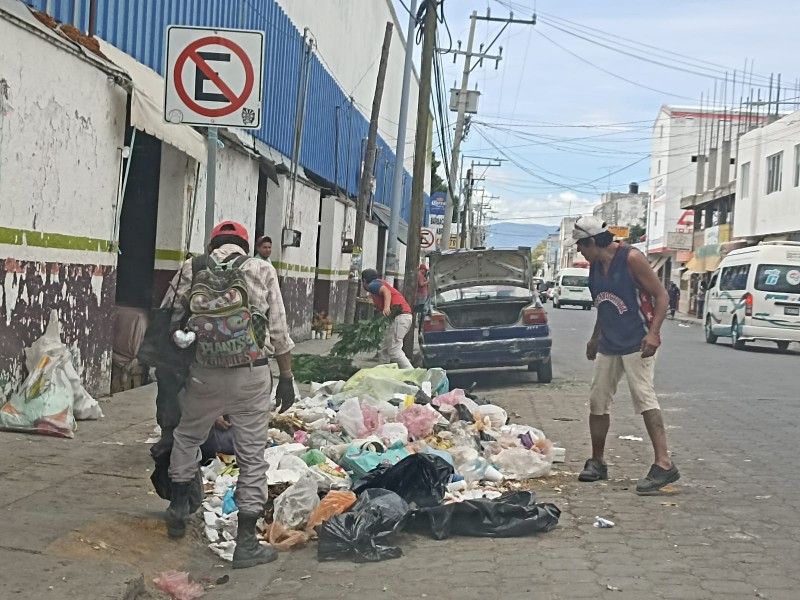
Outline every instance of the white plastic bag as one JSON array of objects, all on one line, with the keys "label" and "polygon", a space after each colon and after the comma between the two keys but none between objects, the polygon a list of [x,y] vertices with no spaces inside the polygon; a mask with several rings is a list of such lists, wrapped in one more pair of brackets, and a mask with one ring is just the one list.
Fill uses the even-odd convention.
[{"label": "white plastic bag", "polygon": [[344,431],[352,438],[359,438],[366,437],[368,433],[365,426],[362,410],[358,398],[348,398],[340,407],[337,417],[338,422]]},{"label": "white plastic bag", "polygon": [[385,423],[381,429],[376,433],[383,443],[388,447],[390,447],[398,442],[405,444],[408,442],[409,433],[407,427],[402,423]]},{"label": "white plastic bag", "polygon": [[505,478],[517,480],[531,479],[549,475],[552,464],[552,459],[536,452],[522,447],[516,447],[503,450],[493,458],[493,463],[500,468]]},{"label": "white plastic bag", "polygon": [[481,406],[475,411],[474,416],[476,420],[486,421],[488,419],[489,423],[492,428],[501,428],[507,423],[508,417],[506,411],[502,408],[496,405],[489,404]]},{"label": "white plastic bag", "polygon": [[59,368],[64,372],[59,375],[60,385],[69,387],[71,394],[72,411],[75,419],[80,420],[95,420],[103,417],[102,411],[97,401],[89,395],[83,387],[80,377],[74,367],[71,354],[67,346],[61,342],[59,321],[57,312],[53,310],[50,314],[50,319],[47,327],[43,335],[32,343],[31,347],[25,350],[27,371],[31,374],[46,354],[55,360],[61,358],[58,362]]},{"label": "white plastic bag", "polygon": [[276,498],[274,514],[275,521],[288,529],[301,529],[306,523],[310,515],[319,504],[317,479],[311,471],[307,469],[297,482]]}]

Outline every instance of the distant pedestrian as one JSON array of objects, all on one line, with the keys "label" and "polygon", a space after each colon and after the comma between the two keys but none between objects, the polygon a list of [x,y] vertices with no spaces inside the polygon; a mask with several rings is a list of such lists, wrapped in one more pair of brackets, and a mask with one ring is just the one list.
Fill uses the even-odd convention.
[{"label": "distant pedestrian", "polygon": [[256,257],[271,263],[272,245],[272,239],[267,236],[261,236],[256,240],[255,249],[255,255]]},{"label": "distant pedestrian", "polygon": [[615,242],[605,223],[597,217],[590,216],[577,219],[573,235],[580,252],[590,263],[589,285],[597,311],[597,321],[586,351],[587,358],[595,363],[590,393],[590,414],[589,419],[593,457],[587,460],[578,481],[591,482],[608,479],[608,470],[604,457],[605,443],[610,423],[610,407],[622,376],[626,376],[636,412],[642,415],[654,449],[655,459],[647,475],[637,483],[636,490],[639,495],[654,495],[665,486],[678,480],[680,476],[668,453],[665,426],[654,388],[655,353],[661,344],[660,329],[666,315],[668,300],[667,292],[642,253],[620,242]]},{"label": "distant pedestrian", "polygon": [[422,329],[427,304],[429,296],[429,270],[427,265],[423,263],[419,266],[418,275],[416,301],[414,311],[417,317],[419,328]]},{"label": "distant pedestrian", "polygon": [[408,358],[403,351],[403,341],[412,326],[412,310],[401,293],[385,281],[380,279],[376,269],[367,269],[362,272],[362,284],[365,290],[371,294],[373,304],[384,316],[389,317],[394,309],[399,311],[390,324],[385,334],[380,350],[379,357],[382,363],[396,363],[402,369],[413,369],[412,365]]},{"label": "distant pedestrian", "polygon": [[[189,496],[201,454],[200,447],[207,438],[213,424],[232,426],[236,461],[240,470],[234,498],[238,509],[238,530],[232,568],[246,568],[276,560],[277,554],[273,548],[260,545],[256,536],[256,521],[263,516],[267,498],[267,464],[264,454],[267,438],[272,380],[268,359],[274,354],[280,373],[275,397],[283,412],[295,401],[290,352],[294,345],[289,336],[285,310],[274,267],[267,262],[249,258],[248,233],[241,224],[228,221],[214,227],[209,246],[210,254],[203,257],[198,269],[196,259],[188,260],[173,282],[179,302],[175,305],[189,311],[187,330],[195,335],[196,362],[192,365],[181,400],[180,422],[175,430],[169,470],[172,486],[172,499],[166,515],[169,537],[183,537],[193,508]],[[175,314],[173,324],[182,322],[184,309]],[[225,414],[224,425],[217,420]]]},{"label": "distant pedestrian", "polygon": [[680,298],[680,289],[673,280],[670,284],[668,291],[669,302],[670,318],[674,319]]}]

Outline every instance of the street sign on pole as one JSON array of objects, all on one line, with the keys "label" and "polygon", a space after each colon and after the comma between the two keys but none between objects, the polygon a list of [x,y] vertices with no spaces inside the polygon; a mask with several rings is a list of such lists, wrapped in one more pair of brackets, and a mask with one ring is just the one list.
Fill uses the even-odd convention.
[{"label": "street sign on pole", "polygon": [[265,36],[263,31],[219,29],[178,26],[169,26],[167,32],[167,47],[165,71],[165,87],[164,120],[171,123],[217,127],[232,127],[248,129],[260,129],[262,119],[262,89]]},{"label": "street sign on pole", "polygon": [[435,246],[436,242],[436,232],[434,228],[426,227],[421,229],[421,242],[420,247],[422,251],[428,251],[432,250]]}]

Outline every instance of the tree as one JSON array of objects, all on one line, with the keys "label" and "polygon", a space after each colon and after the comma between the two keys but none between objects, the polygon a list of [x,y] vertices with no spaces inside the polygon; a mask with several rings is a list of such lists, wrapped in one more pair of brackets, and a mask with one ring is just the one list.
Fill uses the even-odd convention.
[{"label": "tree", "polygon": [[442,164],[436,157],[435,152],[431,152],[431,194],[440,192],[447,193],[447,183],[439,176],[438,171],[439,166]]},{"label": "tree", "polygon": [[546,257],[547,247],[547,241],[543,239],[536,247],[532,249],[531,253],[532,265],[534,274],[538,274],[544,267],[544,260],[540,257]]},{"label": "tree", "polygon": [[643,225],[634,225],[630,227],[629,235],[626,242],[633,244],[641,242],[641,237],[646,234],[646,222],[643,221]]}]

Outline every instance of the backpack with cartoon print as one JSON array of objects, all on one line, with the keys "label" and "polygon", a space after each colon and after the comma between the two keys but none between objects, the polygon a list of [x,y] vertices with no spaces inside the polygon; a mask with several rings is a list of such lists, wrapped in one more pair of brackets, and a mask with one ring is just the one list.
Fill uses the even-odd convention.
[{"label": "backpack with cartoon print", "polygon": [[193,263],[193,279],[188,301],[188,308],[191,315],[186,327],[196,335],[196,361],[200,366],[220,368],[238,366],[254,362],[261,358],[267,331],[267,317],[250,303],[248,288],[243,267],[251,259],[243,255],[232,255],[220,262],[208,256],[197,257]]}]

